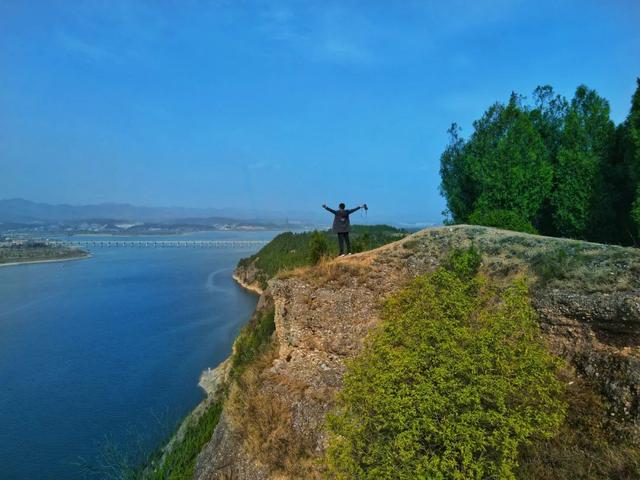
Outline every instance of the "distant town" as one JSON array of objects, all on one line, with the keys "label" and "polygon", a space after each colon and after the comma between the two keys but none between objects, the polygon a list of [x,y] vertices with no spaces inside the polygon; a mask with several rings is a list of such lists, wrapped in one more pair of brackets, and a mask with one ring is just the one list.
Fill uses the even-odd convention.
[{"label": "distant town", "polygon": [[190,233],[200,231],[252,231],[285,229],[290,230],[304,229],[305,225],[301,223],[287,222],[249,222],[235,221],[204,223],[153,223],[122,223],[115,221],[79,221],[81,222],[43,223],[0,223],[0,233],[5,235],[32,236],[44,237],[54,235],[168,235]]},{"label": "distant town", "polygon": [[51,236],[66,235],[175,235],[203,231],[248,231],[271,230],[303,230],[312,226],[307,222],[280,217],[244,214],[240,212],[230,212],[220,209],[206,209],[163,207],[140,207],[127,204],[110,204],[75,206],[69,205],[55,205],[32,202],[24,199],[0,200],[0,234],[11,236],[21,236],[45,238]]}]

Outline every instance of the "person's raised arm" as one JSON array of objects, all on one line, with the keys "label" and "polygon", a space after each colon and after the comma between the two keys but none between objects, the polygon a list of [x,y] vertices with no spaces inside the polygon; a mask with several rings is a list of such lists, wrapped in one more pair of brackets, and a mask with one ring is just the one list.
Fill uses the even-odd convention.
[{"label": "person's raised arm", "polygon": [[347,210],[348,214],[354,213],[355,212],[361,208],[362,208],[362,206],[358,206],[355,208]]},{"label": "person's raised arm", "polygon": [[325,204],[323,204],[322,207],[328,211],[335,215],[337,212],[334,210],[330,208]]}]

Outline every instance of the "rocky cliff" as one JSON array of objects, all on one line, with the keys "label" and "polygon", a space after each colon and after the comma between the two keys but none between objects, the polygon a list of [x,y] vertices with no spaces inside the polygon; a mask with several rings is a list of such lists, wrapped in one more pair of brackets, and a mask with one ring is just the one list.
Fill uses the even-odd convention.
[{"label": "rocky cliff", "polygon": [[483,256],[481,271],[494,282],[506,282],[524,275],[529,280],[532,304],[539,314],[541,327],[550,350],[565,359],[572,368],[572,373],[601,399],[604,414],[632,442],[637,441],[640,422],[640,253],[632,249],[516,233],[481,227],[455,226],[428,229],[376,250],[323,263],[318,266],[284,273],[269,282],[258,308],[275,308],[275,330],[270,345],[242,374],[232,379],[226,374],[214,383],[224,384],[228,393],[224,411],[211,439],[198,457],[195,475],[196,479],[259,479],[320,478],[322,474],[322,457],[327,441],[325,418],[334,405],[335,394],[340,389],[346,361],[358,354],[368,331],[379,322],[382,300],[405,285],[411,278],[434,270],[453,249],[474,245]]},{"label": "rocky cliff", "polygon": [[251,263],[246,265],[239,265],[235,270],[233,274],[233,279],[243,287],[260,295],[264,292],[263,285],[264,281],[262,279],[263,276],[259,270],[255,265],[255,263]]}]

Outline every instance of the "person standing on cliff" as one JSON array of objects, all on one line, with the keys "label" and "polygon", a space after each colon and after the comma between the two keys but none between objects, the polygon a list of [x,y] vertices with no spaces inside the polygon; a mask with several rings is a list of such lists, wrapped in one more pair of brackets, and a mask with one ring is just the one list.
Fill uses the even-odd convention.
[{"label": "person standing on cliff", "polygon": [[332,229],[334,233],[337,233],[338,237],[340,252],[340,256],[344,256],[346,254],[351,254],[351,246],[349,238],[350,224],[349,215],[362,208],[367,209],[366,203],[353,209],[346,209],[345,204],[340,202],[338,210],[331,209],[325,204],[321,206],[328,211],[334,214],[334,220]]}]

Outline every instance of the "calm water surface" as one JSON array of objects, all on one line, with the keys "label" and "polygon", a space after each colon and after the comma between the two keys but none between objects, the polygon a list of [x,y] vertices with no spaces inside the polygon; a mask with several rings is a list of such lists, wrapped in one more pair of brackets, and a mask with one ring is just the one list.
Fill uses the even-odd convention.
[{"label": "calm water surface", "polygon": [[[83,469],[75,464],[96,465],[110,444],[129,452],[150,448],[162,440],[167,431],[204,397],[197,384],[201,370],[215,366],[229,354],[233,340],[254,309],[257,298],[237,286],[231,278],[232,269],[240,258],[251,254],[258,247],[227,249],[181,248],[119,248],[94,248],[92,258],[74,261],[0,268],[0,479],[84,479]],[[212,232],[178,237],[182,239],[270,239],[274,232]]]}]

